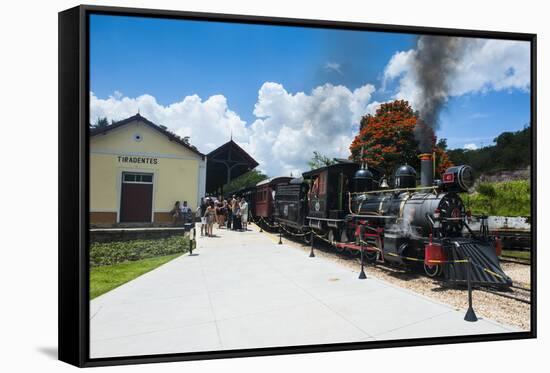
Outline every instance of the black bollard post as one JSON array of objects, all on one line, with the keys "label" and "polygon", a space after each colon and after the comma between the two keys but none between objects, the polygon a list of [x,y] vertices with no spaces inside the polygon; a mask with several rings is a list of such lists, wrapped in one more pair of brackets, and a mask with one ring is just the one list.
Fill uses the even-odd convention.
[{"label": "black bollard post", "polygon": [[361,234],[361,238],[359,242],[361,243],[361,272],[359,272],[359,280],[363,280],[367,278],[367,274],[365,272],[365,262],[363,256],[363,238]]},{"label": "black bollard post", "polygon": [[476,322],[478,319],[473,309],[472,302],[472,291],[471,268],[471,260],[468,256],[467,260],[466,273],[467,277],[468,295],[468,309],[464,318],[465,321],[472,322]]},{"label": "black bollard post", "polygon": [[278,227],[279,229],[279,240],[278,244],[281,245],[283,243],[282,240],[282,229],[280,223]]},{"label": "black bollard post", "polygon": [[262,218],[258,219],[258,223],[257,223],[260,229],[259,232],[262,233],[263,231],[263,230],[260,219]]},{"label": "black bollard post", "polygon": [[193,250],[195,242],[196,242],[196,230],[197,229],[193,228],[193,236],[190,240],[190,255],[192,255]]},{"label": "black bollard post", "polygon": [[311,234],[310,239],[311,248],[309,256],[310,258],[315,257],[314,250],[314,234],[313,230],[311,230]]},{"label": "black bollard post", "polygon": [[361,257],[360,255],[361,265],[361,270],[358,278],[361,279],[365,279],[367,278],[366,274],[364,270],[364,249],[362,237],[363,237],[364,230],[364,226],[360,226],[360,251]]}]

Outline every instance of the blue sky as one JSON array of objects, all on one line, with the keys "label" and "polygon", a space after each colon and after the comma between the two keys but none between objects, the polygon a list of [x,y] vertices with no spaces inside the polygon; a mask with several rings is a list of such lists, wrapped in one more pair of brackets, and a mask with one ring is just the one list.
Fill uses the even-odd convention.
[{"label": "blue sky", "polygon": [[[144,109],[154,120],[167,122],[169,127],[176,126],[175,130],[199,139],[197,132],[180,128],[166,108],[175,103],[182,102],[189,96],[198,95],[202,105],[212,96],[223,96],[226,106],[222,115],[227,123],[245,122],[243,132],[261,117],[254,113],[255,106],[260,104],[259,92],[267,82],[277,83],[290,101],[297,101],[296,93],[301,92],[313,96],[312,90],[327,84],[346,87],[352,93],[358,88],[373,85],[367,102],[384,102],[395,97],[400,81],[398,76],[382,90],[385,69],[396,53],[416,48],[416,36],[407,34],[386,33],[259,25],[254,25],[97,15],[92,15],[90,22],[90,75],[91,90],[96,99],[92,103],[103,109],[91,112],[114,118],[128,112],[121,109],[123,99],[134,100],[143,95],[153,96],[154,102],[150,105],[161,109]],[[498,77],[491,76],[483,89],[474,89],[462,95],[450,97],[447,106],[441,114],[438,136],[447,138],[450,147],[462,147],[468,144],[489,145],[492,139],[502,132],[521,129],[530,120],[529,89],[520,89],[517,82],[498,90]],[[225,142],[201,140],[199,145],[208,148]],[[251,144],[247,149],[259,153],[258,145]],[[195,119],[189,115],[180,118],[190,123]],[[227,124],[234,131],[238,131],[237,124]],[[508,53],[504,57],[514,58],[518,53]],[[263,111],[271,113],[275,109],[271,107]],[[489,71],[481,66],[478,71]],[[280,130],[286,123],[279,123]],[[106,105],[110,96],[110,106]],[[207,118],[215,118],[206,113]]]},{"label": "blue sky", "polygon": [[[90,24],[91,58],[91,89],[98,97],[105,97],[118,90],[130,98],[146,93],[154,95],[159,103],[166,105],[195,93],[204,98],[216,94],[224,94],[228,99],[228,104],[250,123],[254,118],[252,113],[259,89],[266,80],[282,83],[290,92],[307,91],[323,83],[343,84],[352,89],[368,82],[375,82],[381,80],[383,68],[396,50],[409,49],[414,45],[415,37],[410,35],[258,25],[252,25],[110,16],[92,16]],[[341,73],[326,67],[328,62],[341,64]]]}]

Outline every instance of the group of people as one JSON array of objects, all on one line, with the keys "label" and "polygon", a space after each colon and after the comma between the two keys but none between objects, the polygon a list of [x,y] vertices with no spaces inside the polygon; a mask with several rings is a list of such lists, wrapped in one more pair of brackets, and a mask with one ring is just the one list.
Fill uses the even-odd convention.
[{"label": "group of people", "polygon": [[193,219],[192,209],[189,207],[187,201],[183,201],[183,203],[180,203],[180,201],[176,201],[173,208],[170,212],[172,219],[172,223],[175,224],[179,221],[192,221]]},{"label": "group of people", "polygon": [[221,197],[217,199],[210,197],[202,198],[196,212],[201,218],[201,236],[205,235],[209,237],[213,237],[213,228],[216,223],[219,229],[223,228],[241,231],[247,231],[248,213],[248,204],[245,198],[237,197],[234,195],[228,199]]}]

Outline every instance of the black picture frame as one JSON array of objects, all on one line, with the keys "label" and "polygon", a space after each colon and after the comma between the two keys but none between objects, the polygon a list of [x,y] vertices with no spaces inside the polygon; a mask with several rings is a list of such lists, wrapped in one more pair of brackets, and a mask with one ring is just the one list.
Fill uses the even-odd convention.
[{"label": "black picture frame", "polygon": [[[536,95],[537,91],[536,68],[536,34],[391,25],[319,20],[265,17],[162,10],[95,6],[82,5],[59,13],[59,81],[59,252],[59,360],[81,367],[128,364],[258,356],[426,345],[536,338],[537,332],[537,255],[536,242],[537,222],[536,199],[536,133],[537,126]],[[516,40],[527,41],[531,46],[531,84],[530,93],[532,137],[531,156],[531,176],[532,196],[531,200],[532,222],[531,238],[532,244],[531,265],[531,331],[525,332],[453,337],[427,338],[388,341],[343,343],[326,345],[298,346],[239,350],[89,359],[89,288],[88,253],[89,187],[88,178],[89,148],[88,139],[89,123],[89,42],[88,19],[91,14],[152,17],[160,18],[276,25],[355,30]]]}]

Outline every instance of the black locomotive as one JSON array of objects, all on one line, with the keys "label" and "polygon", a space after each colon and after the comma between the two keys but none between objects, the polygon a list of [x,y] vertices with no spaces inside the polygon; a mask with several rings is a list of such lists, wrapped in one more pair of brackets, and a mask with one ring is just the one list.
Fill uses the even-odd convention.
[{"label": "black locomotive", "polygon": [[430,154],[421,154],[421,183],[417,187],[417,174],[413,167],[404,165],[397,169],[392,180],[388,181],[380,170],[346,160],[340,160],[335,164],[306,172],[299,177],[276,185],[273,202],[273,218],[287,232],[303,236],[307,239],[316,235],[331,243],[337,250],[359,255],[362,250],[368,260],[410,267],[421,266],[429,277],[442,276],[449,282],[466,283],[466,265],[470,264],[472,280],[477,284],[495,286],[511,286],[511,280],[502,270],[499,264],[500,239],[470,230],[468,223],[468,213],[458,193],[467,191],[474,183],[473,169],[466,165],[452,167],[446,170],[441,180],[433,181],[433,165]]}]

